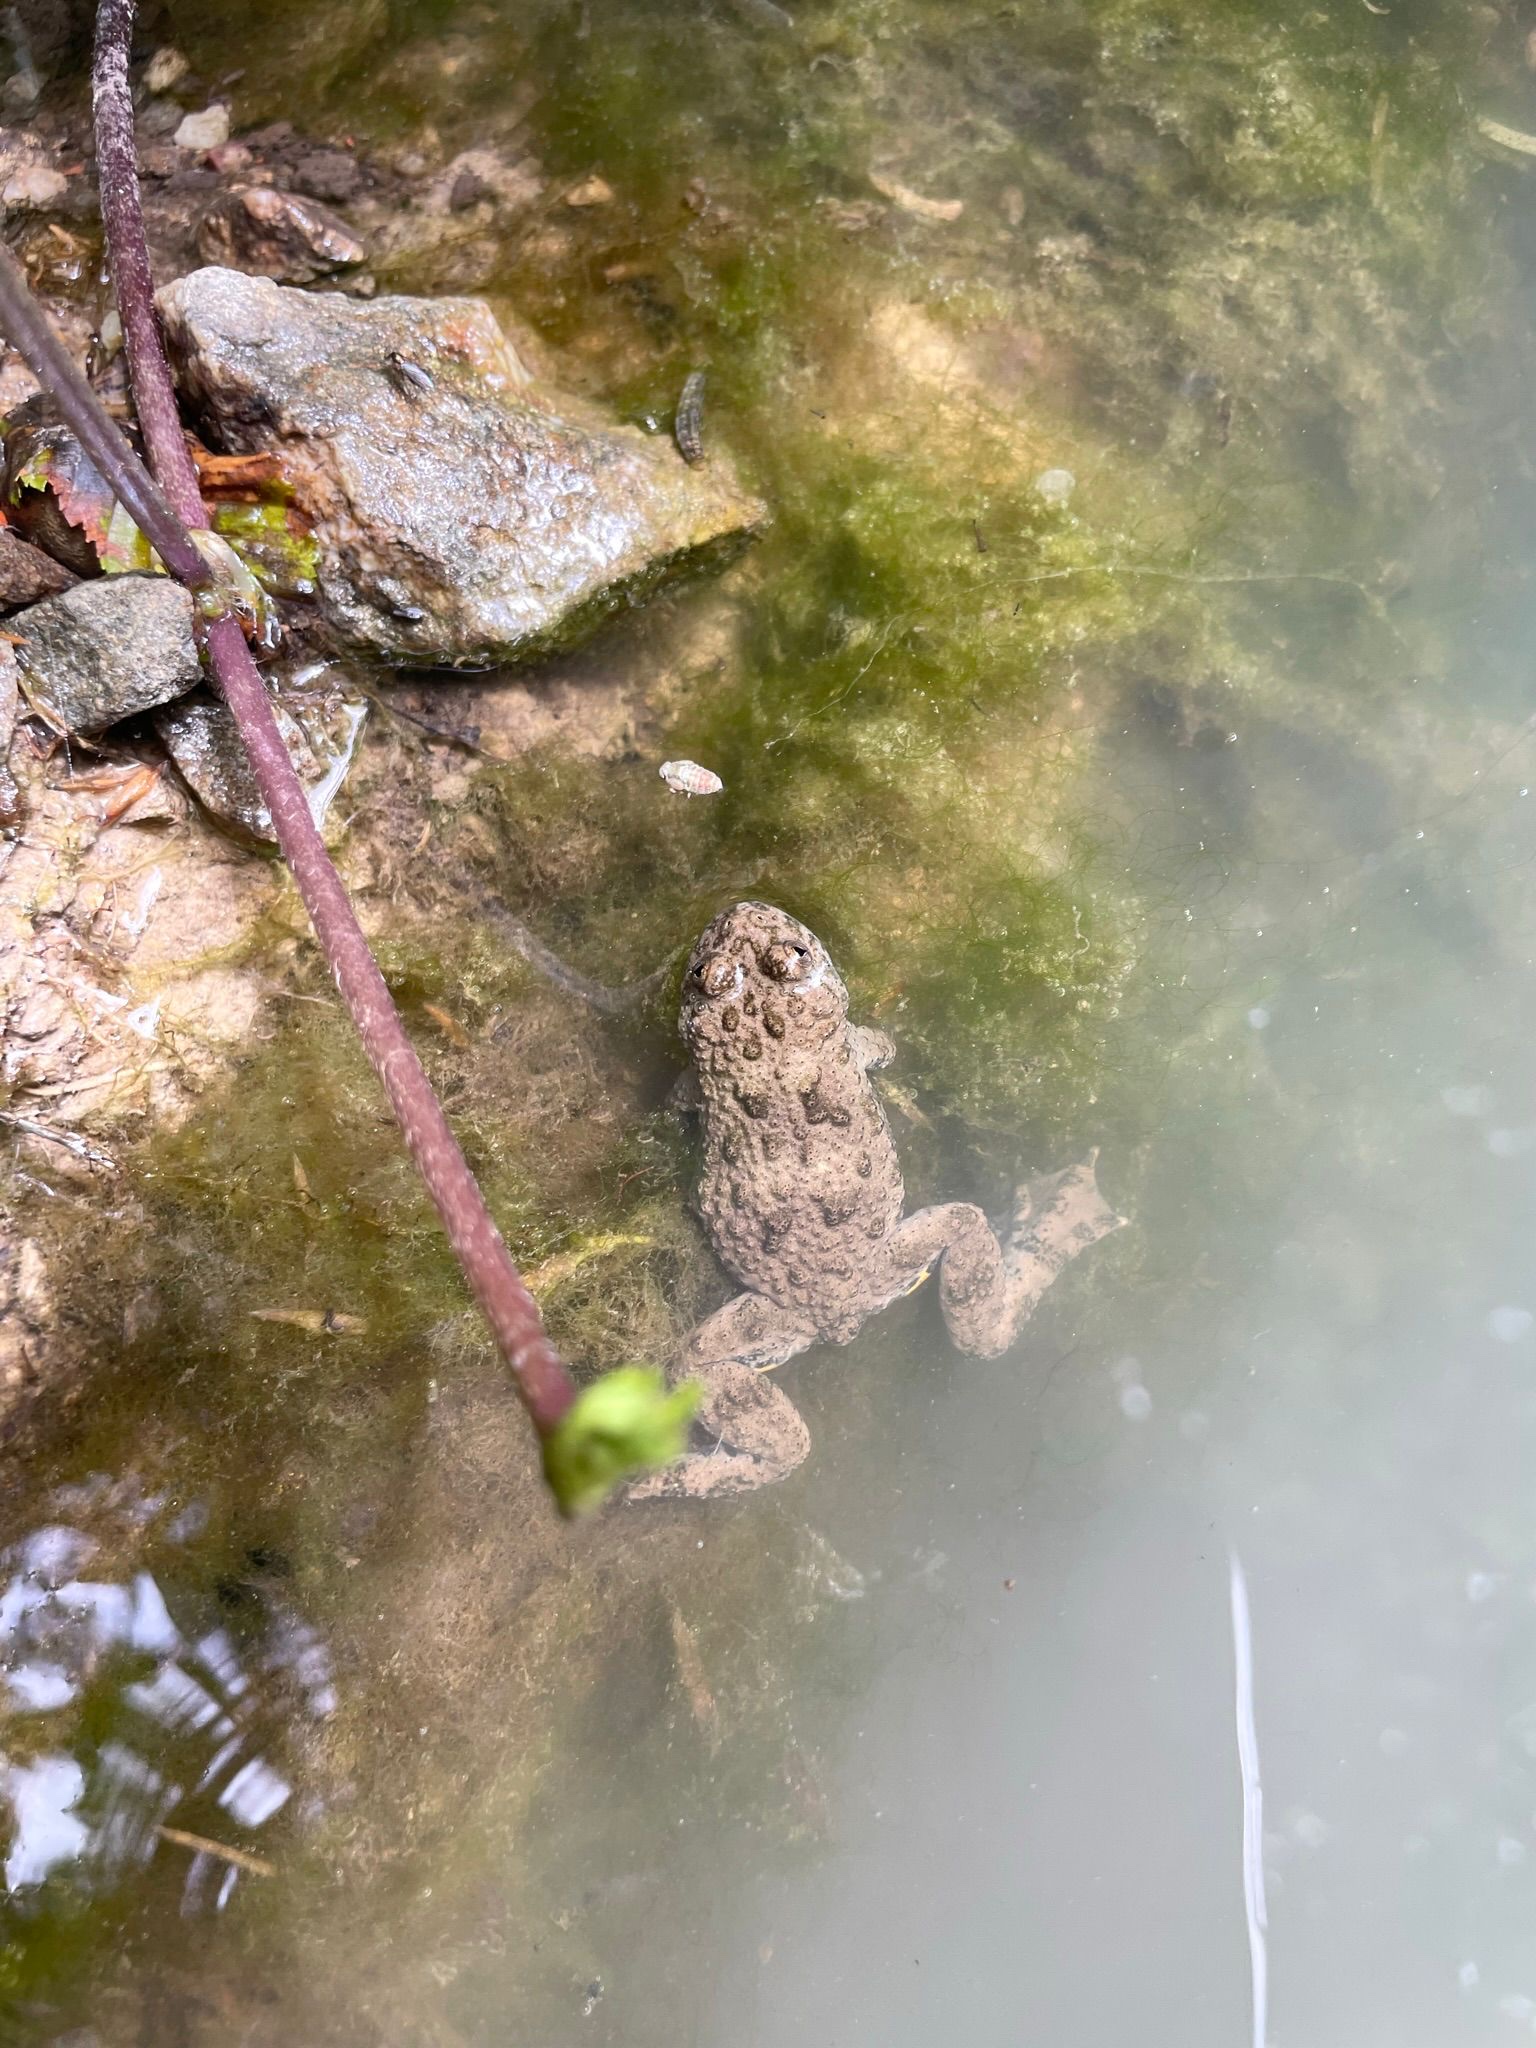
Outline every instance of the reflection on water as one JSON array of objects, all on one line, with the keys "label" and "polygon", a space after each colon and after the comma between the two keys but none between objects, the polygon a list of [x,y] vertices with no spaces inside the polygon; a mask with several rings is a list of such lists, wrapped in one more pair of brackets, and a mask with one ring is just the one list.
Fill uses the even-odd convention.
[{"label": "reflection on water", "polygon": [[[10,1810],[3,1888],[22,1914],[45,1885],[72,1895],[111,1894],[160,1853],[185,1864],[180,1911],[224,1910],[243,1873],[271,1875],[272,1865],[258,1850],[259,1833],[289,1803],[295,1788],[268,1752],[287,1712],[322,1721],[337,1708],[330,1655],[323,1640],[269,1581],[275,1560],[249,1553],[246,1576],[222,1578],[208,1606],[240,1610],[239,1640],[225,1624],[184,1630],[150,1569],[93,1578],[92,1564],[106,1564],[106,1540],[79,1527],[55,1521],[38,1527],[0,1553],[0,1742],[0,1799]],[[99,1477],[57,1505],[110,1506],[116,1543],[183,1545],[204,1520],[197,1507],[169,1514],[163,1501]]]}]

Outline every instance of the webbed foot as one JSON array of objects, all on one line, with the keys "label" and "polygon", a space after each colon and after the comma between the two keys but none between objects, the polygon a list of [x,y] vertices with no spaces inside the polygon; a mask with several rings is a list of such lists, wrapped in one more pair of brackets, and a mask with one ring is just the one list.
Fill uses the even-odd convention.
[{"label": "webbed foot", "polygon": [[628,1500],[699,1499],[744,1492],[780,1480],[802,1463],[810,1449],[810,1434],[796,1407],[765,1370],[794,1356],[816,1340],[817,1331],[806,1319],[757,1295],[743,1293],[704,1321],[689,1341],[677,1378],[697,1381],[704,1390],[694,1424],[695,1447],[664,1471],[647,1475],[627,1488]]}]

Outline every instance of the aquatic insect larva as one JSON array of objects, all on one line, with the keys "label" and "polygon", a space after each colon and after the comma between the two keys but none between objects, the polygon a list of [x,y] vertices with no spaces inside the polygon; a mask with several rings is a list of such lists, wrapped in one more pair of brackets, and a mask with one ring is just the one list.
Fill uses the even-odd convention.
[{"label": "aquatic insect larva", "polygon": [[704,449],[702,437],[702,407],[705,378],[703,371],[693,371],[685,379],[676,410],[674,422],[674,437],[679,451],[690,466],[696,466],[704,460]]},{"label": "aquatic insect larva", "polygon": [[689,796],[715,794],[723,789],[723,782],[717,774],[690,760],[683,759],[664,762],[659,770],[662,779],[672,792]]}]

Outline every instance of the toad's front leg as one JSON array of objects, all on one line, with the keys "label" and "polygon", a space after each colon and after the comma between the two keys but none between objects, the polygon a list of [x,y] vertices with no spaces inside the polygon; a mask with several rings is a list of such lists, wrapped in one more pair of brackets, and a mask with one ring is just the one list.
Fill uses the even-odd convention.
[{"label": "toad's front leg", "polygon": [[671,1466],[638,1481],[627,1490],[629,1500],[701,1498],[748,1491],[783,1478],[803,1461],[810,1448],[809,1432],[796,1407],[764,1370],[797,1355],[817,1340],[817,1328],[804,1317],[748,1292],[725,1304],[698,1327],[688,1342],[678,1378],[699,1382],[703,1392],[694,1425],[695,1446]]},{"label": "toad's front leg", "polygon": [[919,1211],[899,1225],[889,1238],[889,1251],[906,1289],[937,1261],[941,1305],[950,1337],[960,1351],[988,1358],[1008,1349],[1049,1284],[1072,1258],[1125,1223],[1106,1203],[1095,1182],[1096,1153],[1077,1166],[1032,1180],[1018,1190],[1012,1224],[1000,1243],[981,1210],[967,1203],[946,1204]]}]

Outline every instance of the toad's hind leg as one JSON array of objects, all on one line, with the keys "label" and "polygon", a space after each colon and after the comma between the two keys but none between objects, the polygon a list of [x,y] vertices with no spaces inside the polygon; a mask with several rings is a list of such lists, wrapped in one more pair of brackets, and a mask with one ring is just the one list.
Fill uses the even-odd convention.
[{"label": "toad's hind leg", "polygon": [[888,1242],[900,1269],[912,1279],[938,1260],[941,1305],[951,1339],[960,1350],[975,1356],[993,1356],[1007,1349],[1051,1282],[1073,1257],[1124,1224],[1096,1188],[1094,1153],[1085,1162],[1058,1173],[1038,1177],[1018,1189],[1012,1225],[1000,1244],[978,1207],[960,1202],[919,1211],[900,1225]]},{"label": "toad's hind leg", "polygon": [[676,1378],[698,1382],[703,1392],[694,1425],[695,1446],[670,1467],[639,1480],[628,1489],[628,1499],[703,1498],[747,1491],[783,1478],[803,1461],[810,1448],[809,1431],[795,1406],[763,1369],[786,1361],[816,1342],[818,1332],[808,1319],[749,1292],[735,1298],[705,1320],[690,1337]]}]

